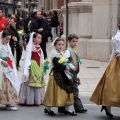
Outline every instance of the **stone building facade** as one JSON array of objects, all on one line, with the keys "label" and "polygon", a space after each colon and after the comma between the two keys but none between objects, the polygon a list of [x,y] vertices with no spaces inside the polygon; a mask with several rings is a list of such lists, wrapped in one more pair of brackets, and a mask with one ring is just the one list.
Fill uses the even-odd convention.
[{"label": "stone building facade", "polygon": [[[118,24],[120,20],[120,0],[82,0],[82,2],[76,2],[70,3],[68,4],[69,10],[69,26],[68,24],[69,33],[76,33],[79,37],[78,45],[77,49],[81,58],[88,59],[104,61],[108,61],[109,60],[112,49],[112,36],[114,36],[118,28]],[[62,8],[64,19],[64,37],[66,33],[66,6],[63,6]]]},{"label": "stone building facade", "polygon": [[[66,0],[44,0],[45,5],[44,3],[45,6],[44,7],[45,12],[46,12],[53,9],[62,9],[60,8],[66,4]],[[81,2],[83,0],[69,0],[69,4],[71,2]]]}]

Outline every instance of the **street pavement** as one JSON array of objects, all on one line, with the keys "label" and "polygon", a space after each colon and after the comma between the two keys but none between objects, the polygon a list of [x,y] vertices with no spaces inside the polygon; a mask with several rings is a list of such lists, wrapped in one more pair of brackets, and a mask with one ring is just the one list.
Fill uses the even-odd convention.
[{"label": "street pavement", "polygon": [[[66,116],[62,114],[58,114],[57,112],[57,108],[52,108],[52,110],[54,110],[57,115],[53,117],[44,114],[44,107],[43,105],[39,106],[27,107],[29,106],[21,106],[17,105],[18,109],[18,111],[6,111],[2,109],[0,109],[0,120],[42,120],[58,120],[63,119],[68,120],[66,119],[73,120],[106,120],[111,119],[106,116],[104,110],[102,113],[100,112],[101,106],[98,106],[93,103],[89,101],[89,99],[95,88],[103,74],[108,64],[107,62],[98,62],[100,61],[82,59],[82,64],[80,67],[80,71],[79,75],[81,82],[81,86],[80,84],[79,89],[80,97],[82,101],[85,108],[89,110],[88,111],[87,113],[78,113],[77,116],[70,116],[68,115]],[[25,52],[24,52],[21,60],[20,67],[18,73],[19,78],[21,81],[23,68],[24,60]],[[115,117],[112,119],[116,120],[120,120],[119,109],[120,108],[112,108],[112,113]],[[48,56],[52,55],[51,54],[52,47],[50,42],[47,43],[47,48]],[[49,75],[49,70],[45,78],[46,83],[47,85]],[[70,109],[74,110],[72,105]]]}]

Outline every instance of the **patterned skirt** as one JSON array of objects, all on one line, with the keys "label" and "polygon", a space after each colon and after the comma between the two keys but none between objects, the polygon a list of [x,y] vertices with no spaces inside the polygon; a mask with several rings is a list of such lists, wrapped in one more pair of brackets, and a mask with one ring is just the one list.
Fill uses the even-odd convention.
[{"label": "patterned skirt", "polygon": [[6,105],[9,104],[14,104],[18,102],[18,95],[17,94],[13,94],[12,89],[12,85],[9,80],[8,80],[4,74],[3,75],[2,86],[2,90],[0,90],[0,104]]}]

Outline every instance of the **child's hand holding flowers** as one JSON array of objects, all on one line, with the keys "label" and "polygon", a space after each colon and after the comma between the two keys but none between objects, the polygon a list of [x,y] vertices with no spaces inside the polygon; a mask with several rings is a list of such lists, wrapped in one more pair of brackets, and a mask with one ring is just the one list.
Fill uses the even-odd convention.
[{"label": "child's hand holding flowers", "polygon": [[48,72],[46,71],[49,70],[49,66],[50,62],[48,59],[45,59],[44,62],[44,73]]}]

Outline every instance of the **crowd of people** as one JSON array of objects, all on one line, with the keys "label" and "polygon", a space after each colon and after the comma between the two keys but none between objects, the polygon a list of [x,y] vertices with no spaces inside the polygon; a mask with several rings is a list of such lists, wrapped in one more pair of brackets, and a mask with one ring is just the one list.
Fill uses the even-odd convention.
[{"label": "crowd of people", "polygon": [[[56,115],[52,108],[53,107],[58,107],[58,112],[67,115],[73,116],[77,116],[77,113],[86,113],[88,109],[85,109],[79,96],[79,91],[78,87],[80,84],[80,79],[78,75],[81,62],[80,58],[76,49],[79,37],[75,34],[69,34],[67,37],[69,46],[64,52],[64,45],[65,43],[61,36],[63,33],[63,16],[58,17],[57,12],[53,10],[51,20],[48,20],[46,14],[38,10],[34,10],[30,17],[27,13],[25,18],[21,18],[20,14],[14,15],[8,15],[8,18],[4,18],[2,9],[0,9],[0,104],[5,105],[7,110],[17,110],[15,104],[26,105],[45,105],[44,113],[54,117]],[[111,113],[111,106],[119,107],[119,91],[118,93],[119,85],[119,74],[120,66],[119,68],[120,54],[119,45],[120,33],[119,29],[116,35],[113,40],[114,46],[114,51],[109,64],[104,74],[94,92],[90,99],[93,102],[99,105],[103,105],[101,111],[105,110],[107,117],[114,117]],[[51,52],[50,65],[50,73],[46,91],[45,90],[46,85],[45,80],[46,68],[46,64],[49,66],[49,59],[47,63],[47,57],[46,44],[48,40],[48,36],[51,37],[51,40],[53,48]],[[21,84],[17,75],[17,70],[19,70],[20,64],[20,60],[22,55],[23,47],[24,40],[26,44],[25,51],[26,55],[25,56],[23,74]],[[74,107],[74,111],[71,111],[70,107],[72,104]],[[58,28],[61,35],[58,38]]]},{"label": "crowd of people", "polygon": [[[58,18],[57,11],[53,11],[52,14],[51,20],[48,20],[46,14],[41,12],[42,11],[34,10],[30,19],[29,14],[26,14],[26,18],[22,18],[19,14],[15,15],[13,14],[7,18],[3,18],[2,10],[0,9],[1,15],[0,13],[0,18],[2,18],[3,23],[0,24],[1,28],[0,56],[1,68],[2,71],[0,85],[1,85],[0,94],[0,104],[6,105],[6,110],[17,110],[15,103],[23,105],[40,105],[42,104],[46,106],[44,112],[50,115],[56,115],[50,108],[54,106],[58,107],[58,112],[74,116],[78,115],[71,111],[69,106],[74,104],[75,112],[80,113],[84,113],[88,111],[84,108],[82,103],[79,97],[79,91],[78,86],[80,82],[76,75],[79,71],[79,62],[77,56],[77,52],[71,49],[77,46],[78,37],[75,35],[69,37],[69,40],[72,45],[69,52],[65,55],[63,51],[64,45],[64,40],[58,36],[58,29],[60,29],[60,37],[63,33],[63,25],[62,16],[60,16],[60,23]],[[49,83],[45,92],[46,83],[45,82],[45,60],[47,59],[46,44],[49,34],[51,34],[51,41],[53,45],[52,56],[50,61],[51,65],[50,70]],[[20,61],[22,54],[23,48],[23,44],[21,44],[22,38],[22,33],[25,34],[26,43],[24,67],[21,84],[17,77],[17,71],[20,66]],[[65,98],[63,101],[60,95],[58,98],[58,94],[64,94]],[[59,60],[63,58],[66,60],[62,63],[59,63]],[[54,84],[51,87],[51,79]],[[70,41],[74,41],[75,38],[75,44]],[[2,95],[6,90],[6,94]],[[74,58],[70,61],[69,58]],[[69,63],[68,66],[64,63]],[[53,90],[58,89],[58,92]],[[6,89],[8,85],[9,89]],[[18,31],[23,31],[21,33]],[[70,57],[70,52],[71,52],[71,56]],[[68,76],[71,75],[71,78]],[[70,64],[70,62],[74,62]]]}]

